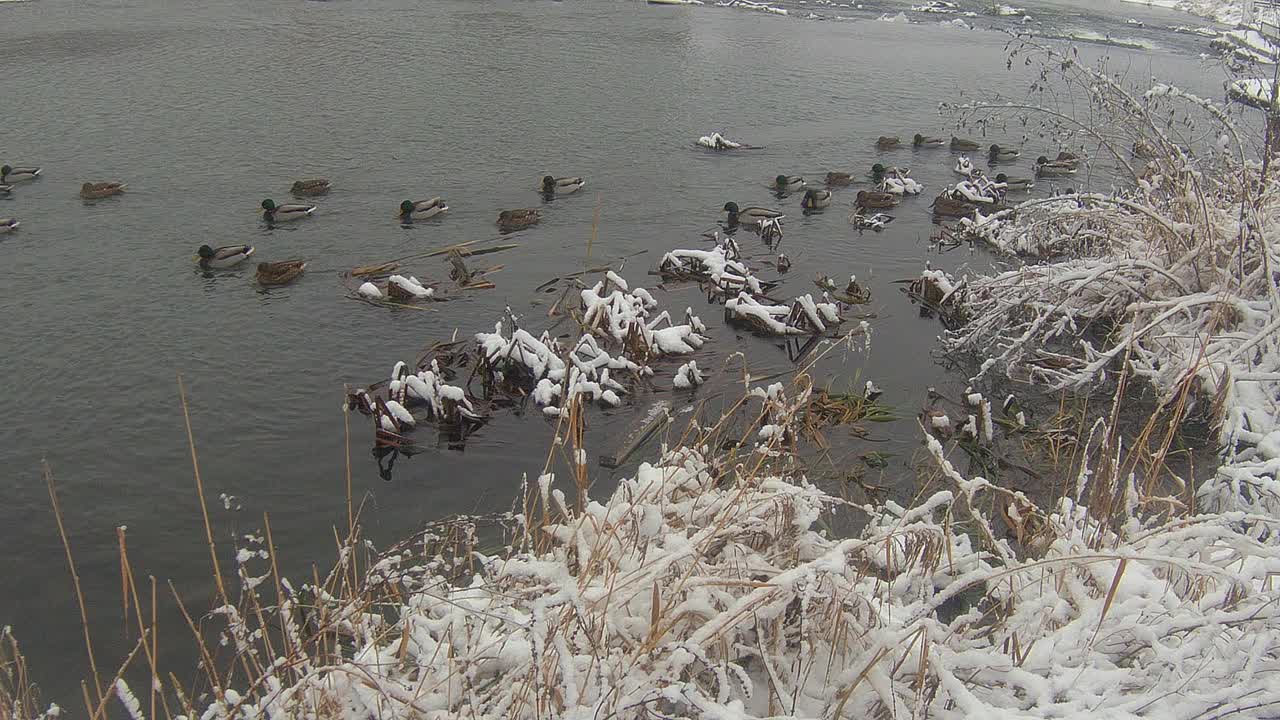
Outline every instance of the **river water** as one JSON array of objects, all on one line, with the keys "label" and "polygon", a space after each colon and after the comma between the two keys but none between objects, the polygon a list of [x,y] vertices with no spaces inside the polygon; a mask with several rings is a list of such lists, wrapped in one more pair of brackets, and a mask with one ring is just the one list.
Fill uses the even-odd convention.
[{"label": "river water", "polygon": [[[36,0],[1,4],[0,161],[43,165],[44,177],[0,199],[0,216],[16,216],[24,227],[0,241],[3,368],[9,390],[0,419],[0,625],[13,625],[49,698],[74,707],[85,665],[75,600],[40,466],[47,459],[57,481],[102,666],[112,667],[132,646],[122,638],[116,527],[124,525],[134,568],[176,585],[198,612],[208,608],[210,575],[176,381],[182,373],[217,539],[229,557],[231,535],[258,530],[267,512],[287,571],[295,575],[332,562],[332,525],[345,523],[342,386],[384,378],[395,360],[412,360],[430,341],[489,329],[509,304],[534,329],[545,323],[546,299],[534,289],[549,278],[582,267],[597,199],[602,207],[591,263],[632,255],[622,274],[642,283],[664,249],[699,246],[725,200],[790,208],[785,249],[796,264],[779,295],[812,292],[815,271],[841,279],[854,272],[874,290],[873,344],[821,381],[873,377],[905,419],[877,432],[908,446],[927,386],[952,380],[932,354],[939,326],[918,313],[892,281],[917,275],[926,260],[944,268],[992,260],[963,251],[938,256],[929,249],[928,202],[951,177],[949,152],[877,154],[871,143],[878,134],[950,133],[937,103],[987,92],[1024,93],[1030,76],[1004,66],[1007,19],[971,18],[971,31],[910,11],[916,25],[875,20],[908,9],[906,3],[870,2],[858,8],[789,2],[790,17],[711,7],[653,7],[639,2],[419,0],[334,1]],[[536,417],[499,416],[458,451],[440,447],[401,461],[387,483],[368,451],[371,431],[358,415],[351,442],[354,489],[374,540],[385,543],[445,514],[506,509],[523,474],[541,470],[551,426]],[[509,237],[519,248],[488,256],[496,288],[418,311],[394,312],[350,299],[338,273],[345,269],[492,235],[500,208],[539,205],[534,180],[546,172],[587,177],[587,192],[551,203],[540,226]],[[1086,57],[1105,53],[1133,77],[1159,76],[1215,97],[1221,94],[1218,77],[1198,60],[1208,42],[1159,29],[1195,20],[1157,9],[1092,0],[1028,6],[1036,32],[1139,38],[1148,52],[1086,44]],[[819,178],[828,170],[864,169],[882,159],[909,166],[930,191],[904,203],[887,232],[859,235],[846,221],[848,193],[824,214],[801,218],[796,197],[777,201],[763,186],[779,172]],[[201,244],[255,244],[259,259],[308,258],[308,273],[292,286],[262,292],[248,269],[207,276],[195,271],[190,255]],[[690,304],[708,321],[718,357],[742,348],[756,376],[790,366],[778,344],[728,331],[695,288],[676,288],[657,299],[675,312]],[[254,211],[264,196],[284,202],[292,180],[315,175],[335,182],[315,217],[270,229]],[[400,200],[440,194],[453,208],[444,219],[402,228],[392,216]],[[692,140],[715,129],[767,149],[738,155],[693,149]],[[80,182],[108,179],[128,181],[125,197],[91,204],[75,197]],[[594,437],[607,444],[645,402],[641,399],[593,420]],[[162,629],[162,652],[181,669],[194,664],[176,620]],[[444,263],[419,259],[411,270],[422,279],[444,279]],[[887,472],[905,474],[905,451]]]}]

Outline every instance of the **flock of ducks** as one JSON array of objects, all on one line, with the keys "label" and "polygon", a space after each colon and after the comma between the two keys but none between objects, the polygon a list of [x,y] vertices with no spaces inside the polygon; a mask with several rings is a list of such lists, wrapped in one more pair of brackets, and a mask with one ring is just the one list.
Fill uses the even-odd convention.
[{"label": "flock of ducks", "polygon": [[[233,268],[249,259],[256,252],[252,245],[234,245],[213,247],[206,244],[199,247],[193,259],[203,271]],[[257,282],[266,286],[287,284],[299,278],[308,264],[301,259],[272,262],[260,262],[257,267]],[[301,220],[314,214],[318,208],[315,204],[301,202],[278,204],[270,197],[260,203],[263,220],[270,224]],[[403,200],[395,216],[403,223],[434,218],[448,211],[449,207],[439,196],[423,200]],[[586,185],[582,177],[557,177],[547,174],[538,181],[537,189],[545,199],[577,192]],[[534,208],[521,208],[500,211],[497,221],[500,231],[509,232],[529,227],[541,221],[541,212]],[[7,165],[0,166],[0,194],[10,194],[16,184],[35,180],[43,174],[40,167]],[[127,187],[124,182],[83,182],[79,192],[81,199],[94,200],[112,197],[124,193]],[[291,194],[298,198],[322,196],[332,190],[332,183],[326,177],[294,181],[290,189]],[[17,229],[21,224],[15,217],[0,217],[0,234]]]},{"label": "flock of ducks", "polygon": [[[917,134],[910,141],[910,147],[916,150],[947,147],[960,155],[953,169],[962,179],[939,194],[932,205],[933,214],[943,217],[968,217],[983,209],[997,207],[1009,192],[1030,192],[1038,178],[1059,178],[1075,174],[1079,170],[1080,158],[1070,152],[1061,152],[1054,158],[1039,156],[1033,166],[1034,178],[1013,177],[999,171],[992,179],[976,166],[968,154],[983,151],[983,146],[974,140],[952,136],[949,140]],[[876,162],[868,173],[875,186],[875,190],[858,190],[850,220],[859,229],[881,230],[895,218],[881,211],[895,207],[902,196],[920,194],[925,187],[909,175],[910,171]],[[823,188],[810,187],[802,176],[778,174],[770,187],[781,199],[792,193],[802,192],[801,207],[805,213],[826,209],[832,203],[832,188],[848,187],[860,182],[860,178],[849,172],[827,172]],[[727,216],[726,227],[731,230],[740,225],[761,228],[784,218],[783,212],[759,206],[740,206],[735,202],[728,202],[722,207]],[[990,166],[1015,162],[1021,157],[1021,149],[992,144],[985,148]],[[875,147],[883,152],[909,147],[900,137],[882,136],[875,141]]]}]

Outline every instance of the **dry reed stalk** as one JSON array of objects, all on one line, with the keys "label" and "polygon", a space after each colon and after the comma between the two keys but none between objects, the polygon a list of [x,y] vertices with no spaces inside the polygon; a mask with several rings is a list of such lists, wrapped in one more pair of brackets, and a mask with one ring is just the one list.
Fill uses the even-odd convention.
[{"label": "dry reed stalk", "polygon": [[[93,649],[88,618],[79,576],[76,568],[67,533],[66,533],[52,471],[47,462],[42,462],[42,474],[44,475],[60,538],[62,542],[68,566],[72,579],[81,620],[83,635],[95,692],[99,702],[103,697],[103,691]],[[86,713],[92,713],[93,704],[86,702]]]},{"label": "dry reed stalk", "polygon": [[177,381],[186,433],[196,486],[205,532],[205,536],[208,548],[219,598],[223,605],[231,605],[223,580],[218,559],[207,508],[204,491],[194,439],[185,388],[180,372],[177,377]]}]

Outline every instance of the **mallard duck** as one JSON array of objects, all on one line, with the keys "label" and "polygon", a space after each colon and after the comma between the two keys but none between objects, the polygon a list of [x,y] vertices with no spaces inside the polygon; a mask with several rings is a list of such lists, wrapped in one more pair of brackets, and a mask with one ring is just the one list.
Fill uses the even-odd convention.
[{"label": "mallard duck", "polygon": [[428,219],[448,211],[448,207],[439,196],[428,199],[416,201],[405,200],[400,203],[398,216],[404,221],[410,221],[416,219]]},{"label": "mallard duck", "polygon": [[585,181],[579,177],[565,177],[557,178],[550,175],[545,175],[541,180],[539,190],[545,194],[552,195],[557,195],[570,194],[576,192],[584,187]]},{"label": "mallard duck", "polygon": [[294,182],[291,188],[292,194],[302,196],[317,196],[327,193],[331,188],[331,184],[329,180],[324,178],[318,178],[314,179],[300,180]]},{"label": "mallard duck", "polygon": [[873,179],[878,180],[882,179],[886,175],[897,175],[904,176],[911,171],[905,168],[901,168],[894,166],[885,166],[880,163],[874,163],[869,174]]},{"label": "mallard duck", "polygon": [[843,172],[828,172],[825,177],[825,185],[832,187],[842,187],[847,186],[853,183],[853,178],[852,174]]},{"label": "mallard duck", "polygon": [[784,214],[778,211],[756,206],[749,206],[741,209],[735,202],[727,202],[723,208],[724,212],[728,213],[727,224],[731,226],[742,223],[749,224],[783,218]]},{"label": "mallard duck", "polygon": [[123,193],[128,185],[118,182],[103,182],[93,183],[87,182],[82,184],[79,194],[81,198],[88,199],[97,199],[109,197]]},{"label": "mallard duck", "polygon": [[895,136],[880,136],[876,142],[876,147],[881,150],[894,149],[901,147],[901,141],[899,137]]},{"label": "mallard duck", "polygon": [[42,170],[38,167],[16,167],[8,165],[3,165],[0,169],[0,182],[7,184],[11,184],[19,182],[34,180],[41,174]]},{"label": "mallard duck", "polygon": [[299,204],[292,204],[276,205],[272,199],[264,199],[261,204],[264,219],[268,222],[279,222],[296,220],[307,217],[316,211],[317,207],[313,205]]},{"label": "mallard duck", "polygon": [[20,222],[14,218],[0,218],[0,233],[4,233],[9,232],[18,228],[20,224]]},{"label": "mallard duck", "polygon": [[1034,187],[1034,182],[1026,178],[1012,178],[1003,173],[998,173],[995,178],[996,183],[1005,185],[1007,190],[1022,191],[1028,191]]},{"label": "mallard duck", "polygon": [[832,198],[832,193],[828,190],[806,189],[801,202],[801,208],[808,210],[822,209],[829,206]]},{"label": "mallard duck", "polygon": [[1074,174],[1078,171],[1074,162],[1066,161],[1050,160],[1044,156],[1040,156],[1035,163],[1034,170],[1037,177],[1056,177]]},{"label": "mallard duck", "polygon": [[892,207],[897,204],[897,197],[889,193],[877,191],[864,191],[858,191],[855,201],[856,205],[860,208],[887,208]]},{"label": "mallard duck", "polygon": [[497,223],[501,230],[505,232],[526,228],[539,222],[541,218],[540,210],[528,208],[505,210],[500,212]]},{"label": "mallard duck", "polygon": [[303,273],[307,263],[301,260],[288,260],[290,261],[267,262],[260,262],[257,267],[256,279],[258,283],[265,286],[284,285],[293,282]]},{"label": "mallard duck", "polygon": [[801,190],[805,187],[806,183],[802,176],[776,175],[773,186],[775,190],[782,192],[789,192]]},{"label": "mallard duck", "polygon": [[980,144],[976,141],[952,136],[950,142],[950,149],[956,151],[975,151],[980,149]]},{"label": "mallard duck", "polygon": [[956,198],[946,191],[936,197],[932,206],[934,214],[939,216],[958,217],[965,217],[971,215],[974,210],[973,206],[961,199]]},{"label": "mallard duck", "polygon": [[991,162],[1005,162],[1014,160],[1020,157],[1020,151],[1012,148],[1006,148],[1002,147],[997,144],[992,144],[989,148],[989,158]]},{"label": "mallard duck", "polygon": [[913,146],[918,147],[938,147],[942,146],[944,142],[941,138],[931,137],[927,137],[920,134],[916,134],[913,139]]},{"label": "mallard duck", "polygon": [[961,155],[957,160],[956,164],[953,169],[955,173],[964,177],[969,178],[974,177],[976,170],[970,159],[967,155]]},{"label": "mallard duck", "polygon": [[248,245],[223,246],[215,249],[206,244],[201,246],[198,250],[197,257],[199,265],[202,269],[216,269],[232,267],[242,262],[254,253],[255,249]]}]

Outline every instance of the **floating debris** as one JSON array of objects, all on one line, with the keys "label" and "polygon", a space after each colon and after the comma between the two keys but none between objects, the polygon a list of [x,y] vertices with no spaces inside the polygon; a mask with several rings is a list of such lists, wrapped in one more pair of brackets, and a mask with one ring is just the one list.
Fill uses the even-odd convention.
[{"label": "floating debris", "polygon": [[795,298],[790,306],[763,303],[745,292],[740,292],[738,296],[725,303],[725,318],[727,322],[738,322],[764,334],[778,335],[821,334],[843,321],[835,304],[828,302],[815,302],[812,295],[806,294]]}]

